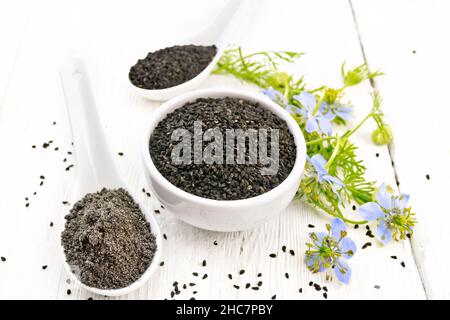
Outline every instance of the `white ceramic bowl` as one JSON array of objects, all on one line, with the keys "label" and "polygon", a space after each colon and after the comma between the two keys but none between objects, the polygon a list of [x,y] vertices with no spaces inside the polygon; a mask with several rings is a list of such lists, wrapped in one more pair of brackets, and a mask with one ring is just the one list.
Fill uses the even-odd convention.
[{"label": "white ceramic bowl", "polygon": [[[194,91],[175,98],[163,104],[155,115],[146,131],[142,144],[142,155],[145,168],[145,176],[155,195],[162,204],[179,219],[194,226],[207,230],[228,232],[249,229],[277,215],[286,208],[293,198],[298,189],[306,158],[306,147],[303,135],[298,125],[288,112],[274,102],[261,94],[232,89],[221,89],[215,88]],[[202,97],[216,98],[221,97],[236,97],[259,103],[260,107],[268,109],[286,122],[296,144],[296,158],[294,166],[291,172],[285,180],[275,188],[265,193],[255,197],[239,200],[214,200],[197,196],[184,191],[172,184],[159,173],[152,160],[149,151],[149,140],[154,129],[161,120],[169,113],[189,102]]]}]

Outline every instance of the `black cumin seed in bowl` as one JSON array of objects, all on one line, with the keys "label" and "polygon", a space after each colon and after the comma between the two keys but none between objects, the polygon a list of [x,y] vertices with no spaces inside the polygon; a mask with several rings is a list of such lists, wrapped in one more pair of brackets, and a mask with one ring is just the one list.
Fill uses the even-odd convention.
[{"label": "black cumin seed in bowl", "polygon": [[[162,176],[175,186],[191,194],[210,199],[219,200],[234,200],[245,199],[257,196],[272,190],[285,180],[292,170],[296,159],[296,145],[286,122],[270,111],[253,102],[238,98],[224,97],[226,98],[199,98],[192,102],[185,103],[182,107],[176,109],[159,122],[151,135],[149,145],[150,155],[155,166]],[[245,163],[241,164],[227,164],[225,158],[227,153],[225,140],[225,133],[227,129],[240,129],[245,131],[251,129],[268,129],[268,151],[270,155],[271,130],[277,129],[279,133],[279,163],[277,172],[273,175],[263,175],[261,170],[265,167],[259,160],[256,164],[249,161],[250,154],[247,140],[246,144]],[[206,162],[185,164],[173,164],[171,154],[177,143],[170,138],[175,129],[186,129],[191,135],[191,158],[194,159],[194,125],[195,121],[201,121],[203,134],[209,129],[217,128],[224,134],[223,143],[223,163],[206,164]],[[233,153],[236,157],[238,144],[235,138]],[[210,141],[203,141],[203,148],[207,147]],[[257,153],[261,150],[258,146]]]},{"label": "black cumin seed in bowl", "polygon": [[179,85],[192,79],[202,72],[211,62],[217,53],[217,49],[215,45],[208,46],[192,45],[184,45],[182,46],[174,46],[162,49],[154,52],[150,52],[144,59],[139,59],[135,65],[130,68],[129,75],[129,79],[133,85],[140,88],[153,90],[158,89],[165,89]]},{"label": "black cumin seed in bowl", "polygon": [[127,191],[121,188],[116,190],[104,189],[95,193],[88,194],[75,204],[66,217],[65,229],[62,233],[61,239],[67,263],[80,281],[89,287],[107,290],[125,288],[137,281],[148,269],[154,257],[157,247],[155,237],[152,233],[150,225],[139,206]]}]

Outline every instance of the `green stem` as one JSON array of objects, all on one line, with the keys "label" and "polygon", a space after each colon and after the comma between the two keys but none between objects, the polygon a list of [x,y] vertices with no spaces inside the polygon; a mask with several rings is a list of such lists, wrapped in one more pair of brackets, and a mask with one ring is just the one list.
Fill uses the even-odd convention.
[{"label": "green stem", "polygon": [[336,139],[336,137],[326,137],[324,138],[318,138],[320,139],[313,140],[306,142],[307,147],[308,145],[312,145],[320,142],[332,140]]},{"label": "green stem", "polygon": [[339,152],[340,144],[341,141],[339,137],[337,137],[337,141],[336,143],[332,154],[325,166],[326,170],[327,168],[327,171],[334,160],[338,153]]},{"label": "green stem", "polygon": [[325,94],[323,94],[317,103],[313,112],[313,116],[314,114],[315,116],[318,111],[325,97]]},{"label": "green stem", "polygon": [[343,220],[344,222],[357,225],[367,224],[369,222],[365,220],[363,221],[356,221],[345,218],[342,214],[338,214],[333,212],[327,208],[323,206],[321,205],[323,204],[314,204],[328,214],[335,217]]}]

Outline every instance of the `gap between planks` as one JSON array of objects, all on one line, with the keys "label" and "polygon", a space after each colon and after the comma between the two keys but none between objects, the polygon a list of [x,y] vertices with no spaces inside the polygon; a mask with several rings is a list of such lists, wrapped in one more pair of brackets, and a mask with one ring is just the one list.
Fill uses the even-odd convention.
[{"label": "gap between planks", "polygon": [[[427,284],[425,282],[425,277],[419,263],[416,251],[410,239],[405,240],[410,244],[415,266],[418,272],[425,295],[427,299],[430,299],[430,295]],[[353,5],[352,0],[348,0],[349,5],[352,15],[360,47],[364,62],[369,65],[367,57],[365,51],[360,30],[358,26],[358,20]],[[398,191],[401,192],[400,183],[395,164],[392,151],[394,144],[394,140],[387,145],[388,152],[391,162],[391,167],[393,171]],[[369,79],[370,84],[374,92],[378,90],[377,84],[375,79]]]}]

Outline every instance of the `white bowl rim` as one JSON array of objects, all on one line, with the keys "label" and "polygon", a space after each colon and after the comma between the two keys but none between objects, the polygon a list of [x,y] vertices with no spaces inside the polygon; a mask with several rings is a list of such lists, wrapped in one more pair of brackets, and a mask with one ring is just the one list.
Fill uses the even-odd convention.
[{"label": "white bowl rim", "polygon": [[[218,208],[244,208],[271,202],[280,195],[288,191],[293,184],[297,184],[302,175],[306,159],[306,143],[302,131],[294,119],[287,111],[267,97],[260,93],[255,93],[233,88],[207,88],[189,92],[171,99],[162,104],[154,114],[150,123],[146,130],[142,144],[142,154],[145,166],[149,171],[152,179],[154,179],[165,188],[187,201],[200,205]],[[281,182],[278,186],[264,193],[254,197],[244,199],[232,200],[218,200],[201,197],[187,192],[177,187],[170,182],[158,171],[151,158],[149,150],[149,143],[152,132],[158,123],[165,117],[167,113],[181,107],[187,102],[200,98],[206,98],[210,97],[215,98],[228,96],[237,97],[255,102],[271,111],[285,121],[294,139],[296,146],[296,159],[293,168],[285,180]],[[176,107],[172,109],[173,105],[177,105]]]}]

